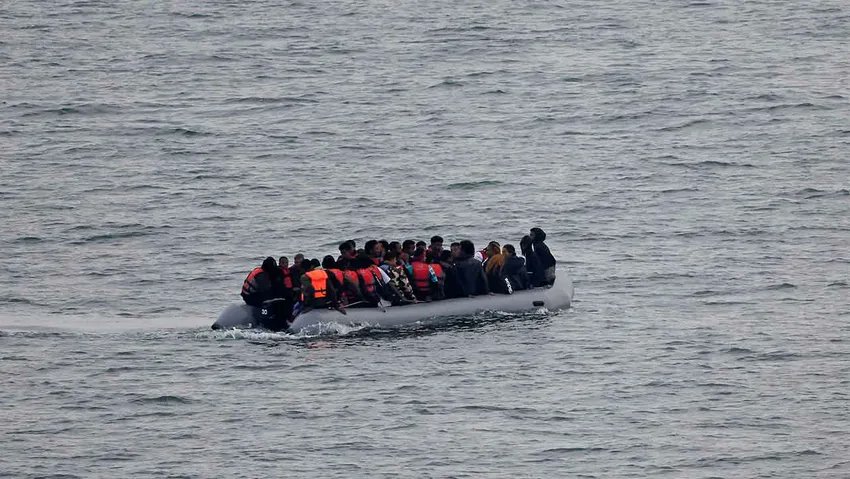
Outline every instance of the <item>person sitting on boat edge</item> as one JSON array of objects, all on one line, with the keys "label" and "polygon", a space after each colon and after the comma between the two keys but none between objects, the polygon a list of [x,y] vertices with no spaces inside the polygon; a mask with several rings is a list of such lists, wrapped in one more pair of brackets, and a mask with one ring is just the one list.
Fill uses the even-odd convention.
[{"label": "person sitting on boat edge", "polygon": [[513,291],[525,290],[530,288],[528,272],[527,272],[524,259],[516,255],[516,251],[514,246],[510,244],[505,244],[502,249],[502,253],[505,258],[501,276],[508,281]]},{"label": "person sitting on boat edge", "polygon": [[473,243],[467,239],[460,242],[461,253],[455,263],[455,270],[457,278],[459,291],[463,297],[470,297],[478,295],[491,294],[484,270],[480,261],[475,258],[475,248]]},{"label": "person sitting on boat edge", "polygon": [[360,301],[359,286],[359,281],[355,272],[341,269],[330,254],[323,258],[322,265],[322,269],[326,271],[334,281],[340,303],[344,307],[350,304]]},{"label": "person sitting on boat edge", "polygon": [[349,268],[356,255],[355,243],[351,240],[348,240],[341,243],[338,247],[340,254],[337,260],[337,266],[341,269],[345,269]]},{"label": "person sitting on boat edge", "polygon": [[241,295],[246,304],[265,310],[261,323],[265,327],[274,330],[279,330],[286,326],[291,314],[293,302],[292,298],[284,286],[283,277],[273,257],[267,257],[260,267],[254,268],[248,275],[243,283]]},{"label": "person sitting on boat edge", "polygon": [[440,235],[436,235],[431,237],[430,242],[426,254],[426,261],[430,263],[434,262],[439,261],[440,254],[443,248],[444,239]]},{"label": "person sitting on boat edge", "polygon": [[267,257],[259,267],[255,267],[248,275],[243,283],[241,295],[246,304],[257,307],[261,306],[263,302],[272,299],[283,296],[284,290],[283,280],[276,263],[273,257]]},{"label": "person sitting on boat edge", "polygon": [[554,284],[556,273],[555,274],[556,261],[548,247],[544,242],[546,238],[546,233],[541,229],[536,227],[530,229],[530,235],[534,254],[537,258],[542,272],[542,284],[546,286],[550,286]]},{"label": "person sitting on boat edge", "polygon": [[375,306],[386,296],[385,288],[390,279],[388,275],[382,269],[375,265],[370,256],[364,252],[359,253],[355,261],[356,272],[359,278],[360,292],[363,301],[368,305]]},{"label": "person sitting on boat edge", "polygon": [[312,260],[304,262],[306,270],[301,278],[302,300],[302,312],[320,308],[331,308],[338,309],[339,307],[337,288],[334,277],[320,267],[314,267]]},{"label": "person sitting on boat edge", "polygon": [[301,286],[300,279],[304,272],[303,261],[304,263],[304,254],[298,252],[293,259],[293,263],[290,267],[290,276],[293,282],[293,293],[297,298],[301,293]]},{"label": "person sitting on boat edge", "polygon": [[404,267],[398,263],[398,252],[391,250],[384,254],[384,261],[381,267],[386,273],[390,279],[388,284],[394,288],[394,292],[396,296],[394,304],[399,304],[412,303],[418,302],[411,285],[406,271]]},{"label": "person sitting on boat edge", "polygon": [[527,271],[529,282],[531,288],[543,286],[544,280],[543,271],[540,265],[538,257],[534,253],[532,246],[531,235],[524,235],[520,241],[521,252],[525,258]]},{"label": "person sitting on boat edge", "polygon": [[[438,256],[432,260],[427,261],[433,270],[437,280],[436,284],[432,284],[432,289],[431,294],[432,300],[441,300],[446,299],[446,286],[447,272],[444,268]],[[440,254],[449,252],[441,250]]]},{"label": "person sitting on boat edge", "polygon": [[[451,250],[442,250],[439,264],[444,276],[443,286],[444,298],[454,298],[463,296],[463,294],[458,283],[457,275],[454,264],[455,258]],[[459,242],[458,244],[458,251],[459,249]]]},{"label": "person sitting on boat edge", "polygon": [[412,275],[412,285],[416,298],[421,301],[431,301],[438,283],[438,278],[432,266],[425,261],[426,254],[426,250],[420,247],[415,250],[411,259]]},{"label": "person sitting on boat edge", "polygon": [[484,268],[488,283],[492,292],[502,294],[511,294],[512,290],[510,283],[505,281],[505,277],[501,276],[505,258],[502,254],[502,250],[500,244],[495,241],[491,241],[486,248],[486,254],[487,258],[482,265]]},{"label": "person sitting on boat edge", "polygon": [[383,245],[377,240],[370,240],[366,242],[364,247],[365,251],[374,265],[379,266],[383,259]]},{"label": "person sitting on boat edge", "polygon": [[413,253],[415,249],[415,240],[408,239],[403,241],[402,246],[402,251],[399,256],[399,262],[406,264],[410,264],[410,258]]}]

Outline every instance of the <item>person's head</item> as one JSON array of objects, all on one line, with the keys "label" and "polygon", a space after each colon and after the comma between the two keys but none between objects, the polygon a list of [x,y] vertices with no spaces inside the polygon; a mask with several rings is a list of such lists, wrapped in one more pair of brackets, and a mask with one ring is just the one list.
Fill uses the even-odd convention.
[{"label": "person's head", "polygon": [[355,267],[358,269],[368,268],[374,264],[371,259],[369,255],[367,255],[364,250],[363,252],[358,253],[357,257],[354,260]]},{"label": "person's head", "polygon": [[418,241],[415,246],[417,247],[415,248],[420,248],[420,247],[424,249],[427,248],[427,244],[423,241]]},{"label": "person's head", "polygon": [[424,247],[417,247],[411,256],[411,262],[425,262],[426,250]]},{"label": "person's head", "polygon": [[305,273],[313,270],[314,268],[310,260],[303,260],[300,266],[301,270]]},{"label": "person's head", "polygon": [[436,253],[442,250],[443,244],[444,241],[442,237],[438,235],[436,235],[431,237],[430,242],[430,249]]},{"label": "person's head", "polygon": [[412,254],[415,249],[415,244],[417,243],[413,240],[407,239],[409,240],[404,240],[402,244],[402,250],[409,255]]},{"label": "person's head", "polygon": [[515,256],[516,255],[516,251],[514,245],[510,244],[507,244],[503,246],[502,251],[503,254],[509,257]]},{"label": "person's head", "polygon": [[382,247],[380,242],[376,240],[370,240],[366,242],[364,249],[365,248],[366,253],[375,257],[379,257],[382,252]]},{"label": "person's head", "polygon": [[402,247],[400,242],[396,241],[391,241],[388,246],[387,251],[393,251],[397,253],[399,253],[402,251]]},{"label": "person's head", "polygon": [[353,258],[355,255],[355,249],[353,245],[351,239],[340,244],[339,247],[340,255],[347,258]]},{"label": "person's head", "polygon": [[531,248],[532,240],[530,235],[527,235],[523,236],[520,242],[521,251],[522,251],[524,255],[529,256],[527,255],[531,252]]},{"label": "person's head", "polygon": [[335,269],[337,266],[336,262],[333,257],[333,256],[330,255],[326,255],[323,259],[321,265],[323,269]]},{"label": "person's head", "polygon": [[293,261],[295,266],[301,266],[302,263],[304,259],[304,255],[300,253],[299,253],[294,256],[294,261]]},{"label": "person's head", "polygon": [[268,257],[262,262],[261,269],[267,273],[270,273],[278,270],[278,266],[273,257]]},{"label": "person's head", "polygon": [[447,263],[451,263],[453,258],[453,255],[451,251],[447,250],[444,250],[440,252],[439,261],[442,262]]},{"label": "person's head", "polygon": [[398,252],[391,250],[390,250],[385,253],[384,257],[384,261],[388,264],[392,266],[396,266],[397,264],[398,256]]},{"label": "person's head", "polygon": [[459,242],[452,242],[450,246],[450,252],[453,258],[454,256],[455,258],[459,256],[461,252],[461,247]]},{"label": "person's head", "polygon": [[488,245],[487,249],[487,253],[490,257],[498,255],[501,253],[501,247],[499,243],[495,241],[491,241]]},{"label": "person's head", "polygon": [[347,241],[350,245],[350,249],[355,250],[355,252],[357,248],[356,241],[352,239],[351,239]]},{"label": "person's head", "polygon": [[280,256],[278,263],[279,268],[288,268],[289,266],[289,261],[288,257],[284,256]]},{"label": "person's head", "polygon": [[467,256],[471,257],[475,255],[475,247],[473,242],[469,240],[462,240],[460,243],[460,249],[461,253]]},{"label": "person's head", "polygon": [[317,268],[321,266],[321,262],[316,258],[314,258],[309,261],[312,268],[313,269]]},{"label": "person's head", "polygon": [[546,237],[546,233],[542,229],[535,227],[536,228],[531,228],[530,233],[531,240],[533,243],[537,243],[545,241]]},{"label": "person's head", "polygon": [[383,239],[378,241],[380,243],[382,247],[382,251],[385,252],[389,249],[389,243],[387,240]]}]

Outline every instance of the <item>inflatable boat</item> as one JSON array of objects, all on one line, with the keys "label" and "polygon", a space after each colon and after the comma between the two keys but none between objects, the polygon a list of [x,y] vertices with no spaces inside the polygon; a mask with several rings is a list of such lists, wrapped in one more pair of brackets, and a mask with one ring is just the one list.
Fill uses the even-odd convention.
[{"label": "inflatable boat", "polygon": [[[566,272],[559,272],[553,287],[518,291],[509,295],[501,294],[451,299],[398,306],[388,306],[380,308],[351,308],[346,310],[347,315],[332,309],[315,309],[297,316],[288,329],[290,333],[312,333],[321,332],[324,326],[334,323],[350,326],[366,326],[386,328],[394,328],[425,321],[430,322],[442,318],[471,315],[477,313],[492,311],[515,313],[534,311],[544,308],[550,311],[569,308],[574,292],[572,283]],[[242,303],[227,307],[212,326],[213,330],[224,329],[260,327],[261,309]]]}]

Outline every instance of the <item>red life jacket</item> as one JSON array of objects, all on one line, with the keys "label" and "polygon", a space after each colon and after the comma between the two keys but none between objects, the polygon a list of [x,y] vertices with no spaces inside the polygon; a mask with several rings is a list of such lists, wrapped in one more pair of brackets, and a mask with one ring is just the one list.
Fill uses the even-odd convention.
[{"label": "red life jacket", "polygon": [[430,294],[431,276],[430,278],[429,264],[419,261],[412,263],[412,268],[413,272],[412,283],[414,289],[418,295],[426,295]]},{"label": "red life jacket", "polygon": [[377,281],[374,273],[371,268],[375,266],[370,266],[370,268],[366,268],[358,269],[356,273],[361,281],[363,290],[364,296],[371,297],[375,296],[377,293]]},{"label": "red life jacket", "polygon": [[372,262],[373,262],[375,266],[380,266],[382,259],[380,258],[370,258]]},{"label": "red life jacket", "polygon": [[441,265],[438,263],[431,263],[431,267],[433,268],[434,272],[437,277],[438,281],[442,283],[445,279],[445,274],[443,270]]},{"label": "red life jacket", "polygon": [[342,272],[344,280],[342,289],[343,294],[347,297],[349,301],[353,301],[359,295],[359,291],[352,291],[352,288],[358,289],[359,279],[358,272],[351,270],[344,270]]},{"label": "red life jacket", "polygon": [[291,274],[289,268],[280,268],[281,273],[283,277],[283,282],[286,289],[290,289],[291,290],[293,286]]},{"label": "red life jacket", "polygon": [[342,287],[344,283],[344,276],[342,271],[338,269],[326,269],[325,271],[333,275],[336,280],[337,280],[340,287]]},{"label": "red life jacket", "polygon": [[257,275],[263,272],[262,267],[255,267],[249,274],[246,278],[243,283],[242,290],[242,295],[249,295],[255,292],[257,287],[255,279]]}]

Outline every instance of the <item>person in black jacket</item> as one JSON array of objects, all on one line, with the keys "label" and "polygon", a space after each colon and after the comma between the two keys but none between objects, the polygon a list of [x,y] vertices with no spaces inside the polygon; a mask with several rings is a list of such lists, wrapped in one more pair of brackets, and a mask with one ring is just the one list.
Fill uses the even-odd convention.
[{"label": "person in black jacket", "polygon": [[468,240],[463,240],[461,243],[461,254],[455,262],[454,268],[460,294],[467,297],[478,295],[490,294],[490,290],[486,275],[482,266],[481,262],[474,258],[475,250],[474,244]]},{"label": "person in black jacket", "polygon": [[263,261],[262,266],[251,271],[243,283],[241,295],[246,304],[259,308],[263,311],[262,318],[259,322],[266,328],[277,331],[286,327],[291,316],[292,306],[292,298],[284,284],[283,276],[274,258],[268,257]]},{"label": "person in black jacket", "polygon": [[521,251],[526,261],[526,266],[530,287],[539,287],[543,285],[544,281],[543,271],[540,265],[539,260],[535,254],[532,245],[531,235],[525,235],[520,242]]},{"label": "person in black jacket", "polygon": [[534,227],[530,231],[530,235],[534,254],[537,258],[542,271],[543,285],[550,285],[554,284],[555,278],[555,271],[556,261],[548,247],[544,242],[546,238],[546,234],[542,229]]},{"label": "person in black jacket", "polygon": [[515,247],[509,243],[503,246],[503,254],[505,258],[501,273],[503,278],[508,280],[513,291],[529,289],[530,285],[529,276],[526,268],[524,259],[516,255]]}]

